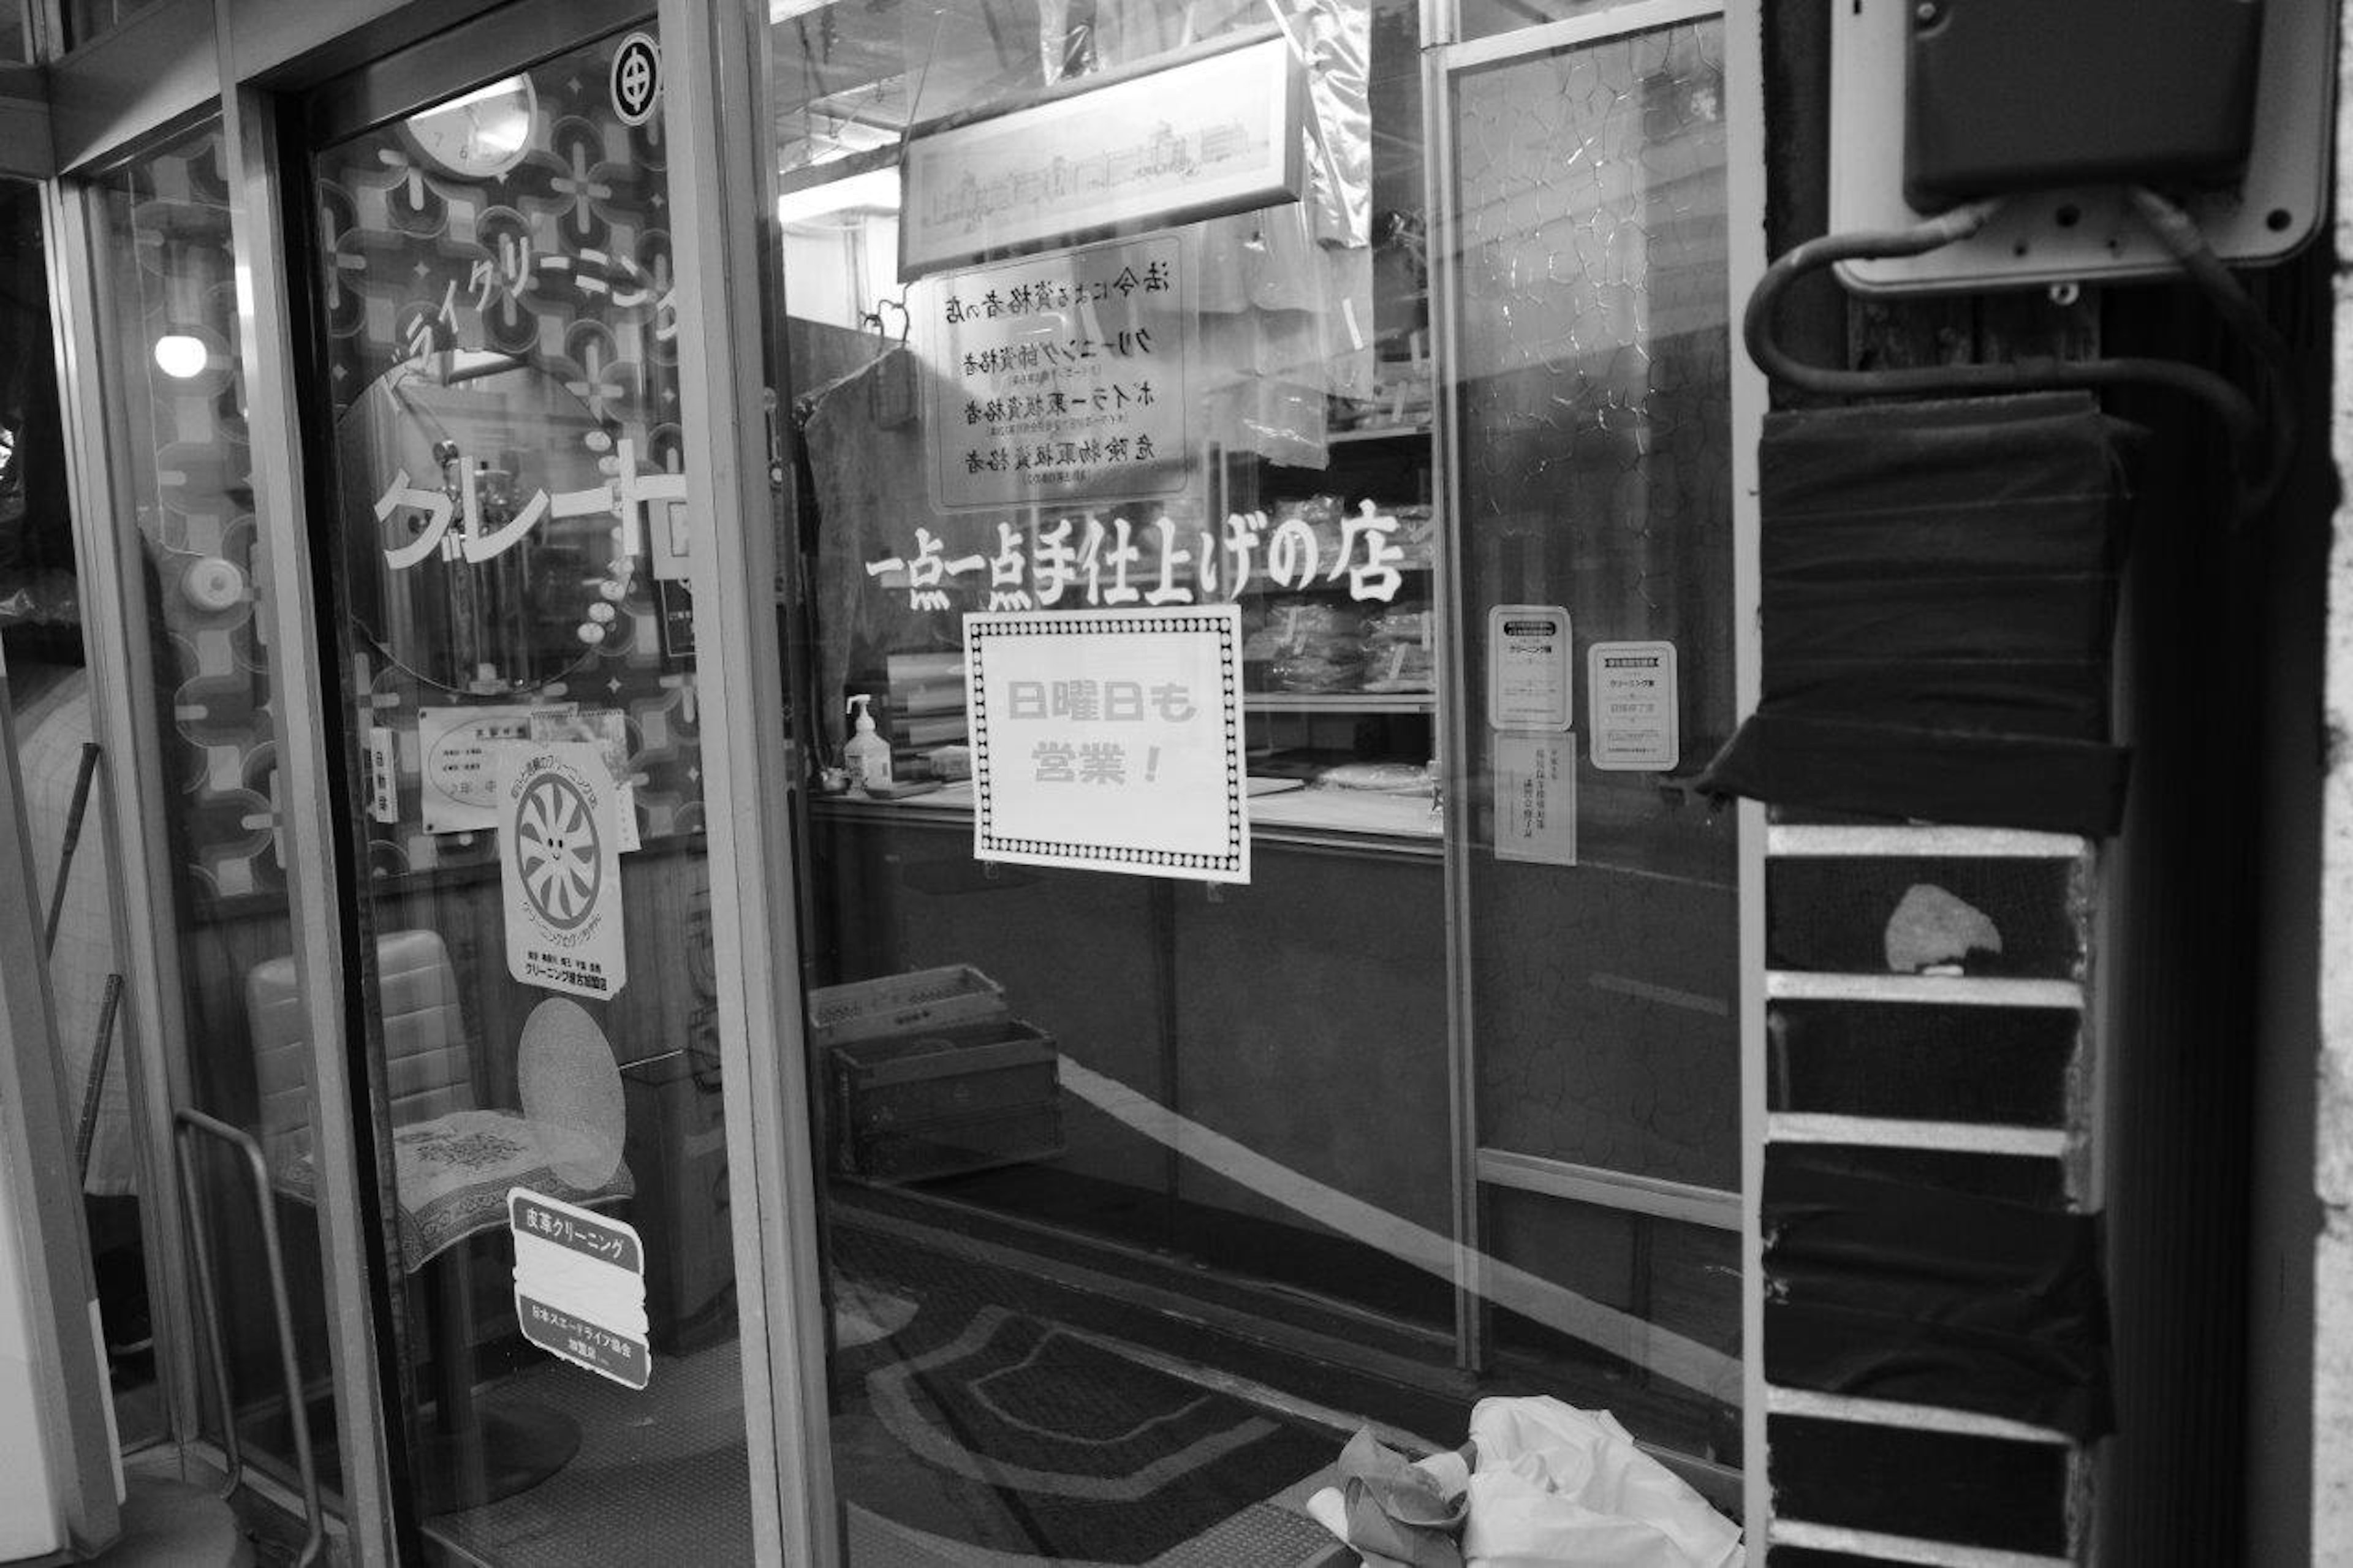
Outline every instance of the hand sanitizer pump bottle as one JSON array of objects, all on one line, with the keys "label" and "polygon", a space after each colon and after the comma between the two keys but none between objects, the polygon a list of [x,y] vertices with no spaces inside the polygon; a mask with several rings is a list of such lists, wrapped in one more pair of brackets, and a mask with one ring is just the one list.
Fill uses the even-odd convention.
[{"label": "hand sanitizer pump bottle", "polygon": [[856,713],[855,732],[844,747],[844,758],[851,784],[863,790],[892,783],[892,747],[880,734],[869,710],[870,695],[860,694],[849,697],[849,707]]}]

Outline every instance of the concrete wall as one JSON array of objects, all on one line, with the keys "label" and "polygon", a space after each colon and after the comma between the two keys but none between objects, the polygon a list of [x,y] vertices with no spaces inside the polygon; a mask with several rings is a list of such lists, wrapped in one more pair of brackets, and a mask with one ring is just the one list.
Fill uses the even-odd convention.
[{"label": "concrete wall", "polygon": [[[2311,1255],[2311,1562],[2338,1562],[2353,1556],[2353,967],[2342,956],[2353,952],[2353,531],[2348,530],[2348,510],[2341,501],[2328,564],[2324,715],[2327,773],[2321,796],[2319,1023],[2311,1191],[2318,1196],[2318,1232]],[[2353,414],[2345,390],[2353,383],[2353,276],[2343,258],[2353,255],[2353,191],[2346,174],[2353,140],[2338,121],[2333,362],[2335,374],[2327,434],[2339,476],[2353,472]],[[2338,98],[2343,101],[2353,55],[2340,52]]]}]

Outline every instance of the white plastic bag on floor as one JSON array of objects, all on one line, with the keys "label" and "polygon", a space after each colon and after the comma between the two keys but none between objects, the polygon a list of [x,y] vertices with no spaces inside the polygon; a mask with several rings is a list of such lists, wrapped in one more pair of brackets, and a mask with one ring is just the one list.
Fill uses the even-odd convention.
[{"label": "white plastic bag on floor", "polygon": [[1467,1568],[1740,1568],[1744,1559],[1738,1530],[1663,1466],[1645,1454],[1609,1413],[1584,1413],[1554,1398],[1483,1399],[1474,1409],[1471,1427],[1478,1459],[1469,1483],[1469,1511],[1462,1543]]}]

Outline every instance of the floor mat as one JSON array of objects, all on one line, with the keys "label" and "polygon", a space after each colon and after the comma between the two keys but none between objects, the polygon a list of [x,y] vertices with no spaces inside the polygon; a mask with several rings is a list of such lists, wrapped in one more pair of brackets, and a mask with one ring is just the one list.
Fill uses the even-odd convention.
[{"label": "floor mat", "polygon": [[524,1400],[555,1409],[581,1424],[583,1445],[571,1462],[535,1488],[484,1507],[427,1520],[427,1531],[500,1568],[575,1568],[581,1563],[750,1564],[754,1552],[740,1362],[733,1342],[681,1358],[659,1357],[649,1389],[639,1393],[553,1359],[503,1384],[488,1400]]},{"label": "floor mat", "polygon": [[1144,1365],[1089,1335],[989,1303],[965,1304],[932,1297],[897,1335],[842,1357],[843,1407],[835,1422],[837,1480],[844,1499],[890,1521],[992,1551],[1112,1563],[1148,1563],[1331,1461],[1334,1435]]},{"label": "floor mat", "polygon": [[[1132,1349],[1114,1322],[1067,1321],[1065,1296],[1018,1273],[836,1217],[833,1462],[856,1568],[1023,1568],[1044,1563],[1187,1568],[1315,1568],[1342,1559],[1297,1501],[1327,1476],[1345,1434],[1176,1374],[1176,1358]],[[578,1420],[585,1438],[575,1460],[535,1489],[487,1507],[427,1520],[427,1531],[473,1559],[510,1568],[597,1562],[721,1564],[753,1561],[737,1347],[729,1342],[683,1358],[659,1356],[649,1388],[638,1394],[551,1359],[505,1381],[484,1399],[530,1400]]]}]

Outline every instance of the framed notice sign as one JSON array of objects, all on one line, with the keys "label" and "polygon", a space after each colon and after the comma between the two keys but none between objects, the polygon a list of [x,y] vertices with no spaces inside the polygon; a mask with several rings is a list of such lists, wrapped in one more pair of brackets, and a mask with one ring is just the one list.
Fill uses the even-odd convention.
[{"label": "framed notice sign", "polygon": [[973,753],[976,856],[982,859],[1210,881],[1248,882],[1250,869],[1243,752],[1240,606],[1229,604],[1173,609],[970,614],[965,617],[967,698]]},{"label": "framed notice sign", "polygon": [[1287,38],[1271,27],[1208,43],[1174,58],[1083,78],[1049,89],[1016,108],[913,128],[901,163],[900,279],[910,281],[944,267],[1052,248],[1114,231],[1173,226],[1297,200],[1303,186],[1304,67]]},{"label": "framed notice sign", "polygon": [[1191,261],[1182,235],[1173,233],[1049,253],[1002,266],[952,272],[911,293],[923,316],[934,374],[925,379],[933,452],[932,495],[941,510],[1001,509],[1031,502],[1074,504],[1168,496],[1186,489],[1190,472],[1191,363],[1197,333]]}]

